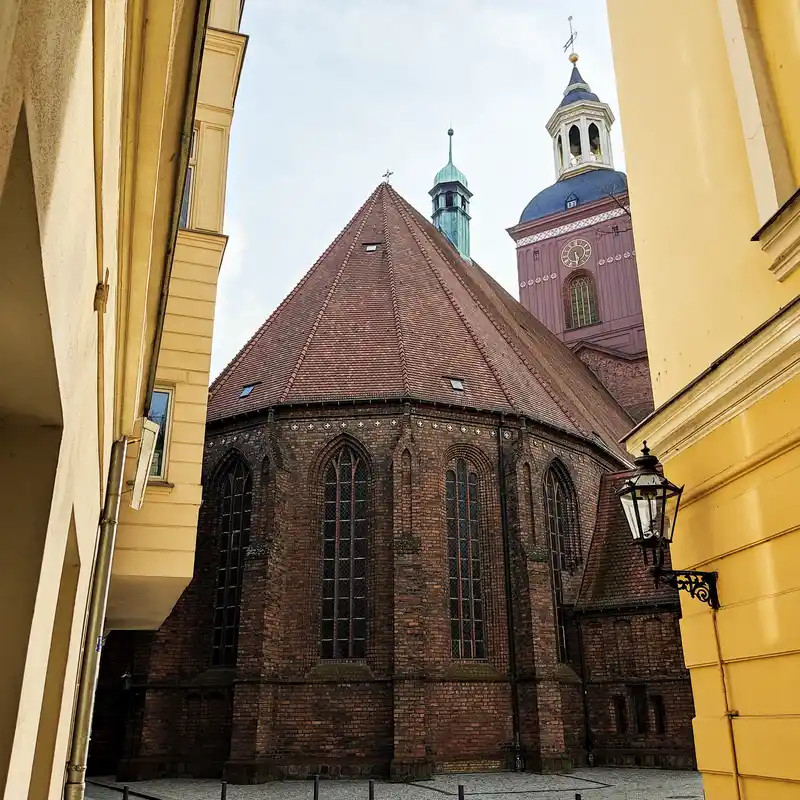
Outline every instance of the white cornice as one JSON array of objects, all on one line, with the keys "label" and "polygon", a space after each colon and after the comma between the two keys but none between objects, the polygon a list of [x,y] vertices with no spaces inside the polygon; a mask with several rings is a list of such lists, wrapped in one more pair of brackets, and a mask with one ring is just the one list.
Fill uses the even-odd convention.
[{"label": "white cornice", "polygon": [[643,440],[647,440],[649,448],[664,462],[697,442],[800,374],[800,302],[795,302],[789,309],[721,360],[687,391],[673,400],[629,434],[624,441],[631,452],[638,452]]},{"label": "white cornice", "polygon": [[517,248],[533,243],[556,237],[569,232],[582,229],[626,214],[628,213],[620,208],[616,208],[588,217],[577,220],[554,228],[521,238],[516,243]]},{"label": "white cornice", "polygon": [[559,106],[553,113],[545,126],[551,136],[555,136],[558,131],[559,124],[566,119],[576,120],[583,116],[604,118],[609,128],[613,125],[615,118],[610,106],[606,103],[599,101],[582,100],[563,106]]},{"label": "white cornice", "polygon": [[770,270],[779,281],[783,281],[800,266],[800,193],[796,193],[775,215],[755,237],[759,242],[763,251],[772,259]]}]

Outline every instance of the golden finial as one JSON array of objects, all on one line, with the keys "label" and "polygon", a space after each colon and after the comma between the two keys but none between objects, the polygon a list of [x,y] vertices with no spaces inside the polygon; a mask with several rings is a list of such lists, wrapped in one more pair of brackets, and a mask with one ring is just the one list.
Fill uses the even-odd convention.
[{"label": "golden finial", "polygon": [[576,62],[580,59],[579,58],[578,54],[573,52],[573,53],[569,55],[569,61],[573,64],[578,63]]}]

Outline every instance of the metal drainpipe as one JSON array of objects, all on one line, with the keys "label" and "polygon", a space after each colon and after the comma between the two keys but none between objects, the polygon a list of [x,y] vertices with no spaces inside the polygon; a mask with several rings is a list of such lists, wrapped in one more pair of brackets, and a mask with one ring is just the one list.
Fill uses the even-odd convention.
[{"label": "metal drainpipe", "polygon": [[519,698],[515,638],[515,629],[512,587],[511,551],[507,513],[505,468],[504,467],[503,425],[502,417],[498,427],[498,478],[504,561],[504,569],[508,638],[509,672],[511,687],[513,737],[514,771],[522,771],[524,767],[521,755]]},{"label": "metal drainpipe", "polygon": [[109,589],[114,549],[122,496],[124,466],[129,439],[124,437],[113,443],[106,492],[100,526],[87,623],[84,637],[81,670],[77,692],[77,700],[64,795],[65,800],[83,800],[86,786],[85,781],[93,708],[100,663],[100,655],[103,644],[103,632]]},{"label": "metal drainpipe", "polygon": [[723,695],[728,734],[729,745],[732,762],[732,775],[735,786],[737,800],[741,800],[742,794],[737,752],[733,724],[733,718],[737,717],[738,713],[730,709],[730,701],[725,669],[725,663],[723,658],[718,628],[717,609],[712,609],[712,617],[718,665],[719,672],[723,690]]}]

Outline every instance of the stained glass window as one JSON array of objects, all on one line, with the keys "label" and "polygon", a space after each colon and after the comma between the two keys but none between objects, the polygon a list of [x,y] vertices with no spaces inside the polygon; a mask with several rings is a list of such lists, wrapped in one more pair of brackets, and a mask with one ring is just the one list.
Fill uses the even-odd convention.
[{"label": "stained glass window", "polygon": [[477,474],[469,470],[465,459],[457,459],[455,467],[447,472],[445,482],[449,577],[449,607],[451,626],[451,647],[453,658],[485,658],[483,599],[481,587],[481,575],[478,480]]},{"label": "stained glass window", "polygon": [[220,489],[221,501],[221,523],[218,544],[218,558],[213,629],[213,664],[221,666],[235,666],[239,624],[239,613],[245,550],[249,544],[252,502],[252,482],[250,470],[238,459],[223,476]]},{"label": "stained glass window", "polygon": [[323,553],[322,582],[321,657],[331,659],[363,659],[366,655],[367,600],[366,577],[369,473],[363,460],[350,446],[344,446],[328,463],[324,472]]},{"label": "stained glass window", "polygon": [[569,296],[569,328],[578,328],[595,324],[599,321],[597,307],[596,292],[594,282],[591,276],[585,274],[575,277],[569,284],[568,290]]}]

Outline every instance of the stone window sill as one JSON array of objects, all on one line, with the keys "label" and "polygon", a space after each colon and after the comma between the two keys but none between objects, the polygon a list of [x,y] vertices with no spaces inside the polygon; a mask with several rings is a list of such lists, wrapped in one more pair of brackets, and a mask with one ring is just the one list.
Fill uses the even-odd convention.
[{"label": "stone window sill", "polygon": [[[146,492],[152,492],[158,494],[168,494],[174,489],[174,484],[163,480],[151,479],[147,482]],[[134,481],[127,481],[126,486],[133,486]]]}]

